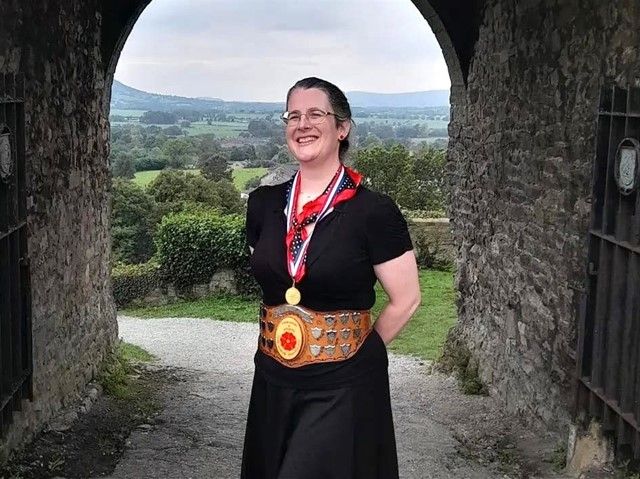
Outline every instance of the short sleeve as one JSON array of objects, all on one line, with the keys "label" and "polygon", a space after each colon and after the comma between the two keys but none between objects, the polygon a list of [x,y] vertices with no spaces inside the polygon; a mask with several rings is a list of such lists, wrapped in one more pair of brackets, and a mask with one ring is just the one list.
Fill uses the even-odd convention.
[{"label": "short sleeve", "polygon": [[407,223],[399,209],[393,200],[389,197],[385,195],[381,195],[367,216],[366,223],[366,227],[367,247],[372,264],[376,265],[393,259],[413,249],[413,247],[408,230]]},{"label": "short sleeve", "polygon": [[246,241],[248,245],[254,248],[259,238],[262,226],[263,214],[263,203],[260,199],[260,187],[249,194],[247,205],[246,224]]}]

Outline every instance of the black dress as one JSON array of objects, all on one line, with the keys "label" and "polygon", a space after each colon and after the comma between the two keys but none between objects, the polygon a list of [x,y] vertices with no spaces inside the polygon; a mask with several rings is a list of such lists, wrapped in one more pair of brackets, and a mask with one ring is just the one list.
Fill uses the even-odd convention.
[{"label": "black dress", "polygon": [[[246,479],[394,479],[399,476],[389,391],[387,351],[381,338],[374,330],[365,340],[358,352],[347,360],[293,368],[287,368],[258,350],[255,356],[255,370],[245,436],[241,478]],[[406,223],[394,202],[389,198],[360,186],[354,197],[340,204],[315,226],[307,254],[306,275],[297,286],[302,296],[301,306],[320,311],[347,309],[370,309],[375,301],[374,285],[376,281],[373,266],[399,256],[412,249]],[[284,211],[290,181],[280,185],[258,188],[249,196],[247,216],[247,243],[255,249],[251,258],[251,268],[263,292],[263,302],[267,305],[284,304],[284,292],[292,285],[287,269],[285,248],[286,222]]]}]

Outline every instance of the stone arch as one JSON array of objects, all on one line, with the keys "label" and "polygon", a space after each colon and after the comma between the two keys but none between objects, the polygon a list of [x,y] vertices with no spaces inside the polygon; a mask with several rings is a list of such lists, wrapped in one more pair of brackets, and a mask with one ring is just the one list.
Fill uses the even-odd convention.
[{"label": "stone arch", "polygon": [[[464,0],[456,2],[450,2],[446,0],[411,0],[432,29],[441,47],[448,69],[451,82],[452,97],[465,88],[473,54],[473,48],[478,35],[478,31],[481,20],[481,8],[485,0]],[[140,15],[152,0],[114,0],[104,5],[102,12],[101,45],[106,85],[112,84],[117,63],[123,47]],[[105,108],[109,108],[110,93],[107,93]]]}]

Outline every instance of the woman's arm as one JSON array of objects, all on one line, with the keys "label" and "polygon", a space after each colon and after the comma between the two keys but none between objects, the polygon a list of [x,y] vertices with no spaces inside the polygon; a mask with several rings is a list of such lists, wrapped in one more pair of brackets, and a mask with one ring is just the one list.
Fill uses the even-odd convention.
[{"label": "woman's arm", "polygon": [[416,260],[413,251],[408,251],[398,257],[374,266],[375,273],[383,288],[389,297],[389,301],[380,314],[374,327],[386,345],[392,341],[407,323],[420,304],[421,297]]}]

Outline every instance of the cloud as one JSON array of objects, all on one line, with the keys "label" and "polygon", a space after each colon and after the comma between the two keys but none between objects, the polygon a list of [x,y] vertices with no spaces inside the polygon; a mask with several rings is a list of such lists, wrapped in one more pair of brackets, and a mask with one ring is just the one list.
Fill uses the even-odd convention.
[{"label": "cloud", "polygon": [[333,80],[345,90],[402,91],[449,88],[449,79],[442,53],[430,28],[410,0],[321,0],[302,2],[298,0],[183,0],[153,0],[139,19],[123,50],[115,77],[134,87],[157,92],[193,96],[208,96],[232,99],[279,101],[290,85],[297,79],[311,74]]}]

